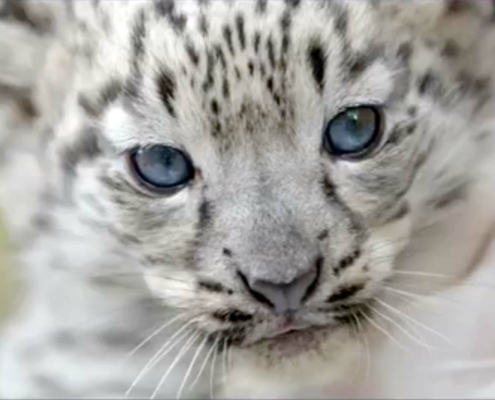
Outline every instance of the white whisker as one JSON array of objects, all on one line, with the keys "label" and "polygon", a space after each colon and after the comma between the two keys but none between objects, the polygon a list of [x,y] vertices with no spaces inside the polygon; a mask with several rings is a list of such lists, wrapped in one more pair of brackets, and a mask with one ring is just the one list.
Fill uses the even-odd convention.
[{"label": "white whisker", "polygon": [[396,321],[380,312],[379,310],[369,305],[369,308],[378,315],[385,320],[389,322],[397,328],[413,341],[419,345],[429,350],[432,350],[433,348],[416,337],[408,331]]},{"label": "white whisker", "polygon": [[184,355],[189,349],[192,345],[195,339],[201,334],[197,331],[191,335],[191,336],[184,345],[175,358],[161,379],[159,383],[150,398],[150,399],[154,399],[158,393],[162,386],[165,381],[174,368]]},{"label": "white whisker", "polygon": [[125,362],[130,358],[140,349],[155,337],[172,324],[178,320],[185,317],[187,313],[182,313],[168,321],[156,330],[146,338],[138,345],[125,357],[124,362]]},{"label": "white whisker", "polygon": [[222,380],[223,384],[225,384],[227,379],[227,362],[228,342],[228,338],[225,338],[223,343],[222,358]]},{"label": "white whisker", "polygon": [[194,322],[197,320],[193,319],[181,326],[165,343],[155,354],[142,369],[130,386],[126,392],[124,397],[128,397],[131,392],[136,385],[145,374],[170,351],[186,337],[190,333],[188,332],[178,338],[175,342],[171,342]]},{"label": "white whisker", "polygon": [[364,313],[364,312],[360,310],[360,312],[367,321],[372,324],[375,328],[381,332],[387,337],[401,349],[407,353],[411,355],[411,351],[405,347],[394,337],[382,327],[371,318]]},{"label": "white whisker", "polygon": [[447,342],[455,348],[459,350],[459,347],[450,339],[441,333],[430,327],[429,327],[406,314],[394,307],[390,305],[379,299],[375,300],[384,307],[388,309],[398,315],[421,327],[427,331],[441,338]]},{"label": "white whisker", "polygon": [[352,313],[352,317],[355,319],[358,329],[362,334],[363,339],[366,351],[366,376],[365,374],[366,383],[369,379],[369,378],[371,367],[371,355],[370,348],[366,333],[365,332],[358,318],[355,313]]},{"label": "white whisker", "polygon": [[186,384],[190,374],[191,373],[196,361],[205,345],[210,335],[206,335],[197,350],[193,357],[191,362],[180,387],[177,394],[177,398],[180,399],[182,394],[182,392]]},{"label": "white whisker", "polygon": [[214,351],[215,351],[219,341],[219,337],[217,334],[217,336],[214,343],[211,347],[207,354],[201,367],[194,381],[189,388],[188,391],[192,390],[199,380],[206,367],[207,363],[213,352]]}]

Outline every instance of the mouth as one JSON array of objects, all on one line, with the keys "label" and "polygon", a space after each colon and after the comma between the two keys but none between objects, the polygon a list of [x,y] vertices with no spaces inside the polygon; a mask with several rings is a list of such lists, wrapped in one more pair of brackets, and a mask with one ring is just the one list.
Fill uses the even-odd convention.
[{"label": "mouth", "polygon": [[282,321],[274,328],[253,340],[244,347],[266,350],[271,353],[290,357],[318,349],[323,341],[327,338],[336,327],[330,325],[320,326],[291,322],[293,321]]}]

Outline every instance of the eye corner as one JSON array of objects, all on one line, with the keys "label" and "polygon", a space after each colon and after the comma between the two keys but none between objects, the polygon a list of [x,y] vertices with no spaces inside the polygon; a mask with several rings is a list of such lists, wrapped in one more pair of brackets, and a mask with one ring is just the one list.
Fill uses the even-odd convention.
[{"label": "eye corner", "polygon": [[155,144],[144,146],[136,146],[132,148],[125,153],[127,167],[134,181],[144,190],[158,196],[163,196],[172,195],[184,189],[194,179],[196,171],[191,159],[187,153],[183,150],[172,146]]},{"label": "eye corner", "polygon": [[[323,146],[326,152],[338,159],[353,161],[359,161],[370,156],[376,151],[380,144],[385,130],[385,105],[377,104],[365,104],[351,105],[341,110],[331,119],[325,125],[323,137]],[[361,132],[352,129],[357,126],[348,126],[350,119],[345,119],[352,115],[352,123],[355,125],[359,123],[358,118],[365,119],[362,123],[366,123],[366,119],[372,115],[372,125],[357,128],[361,129]],[[358,116],[356,113],[362,113]]]}]

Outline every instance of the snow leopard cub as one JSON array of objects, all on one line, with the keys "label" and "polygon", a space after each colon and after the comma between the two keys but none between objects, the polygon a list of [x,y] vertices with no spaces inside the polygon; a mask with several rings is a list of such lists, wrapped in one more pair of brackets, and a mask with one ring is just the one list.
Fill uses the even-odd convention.
[{"label": "snow leopard cub", "polygon": [[379,330],[392,329],[402,302],[392,285],[412,271],[443,272],[460,277],[469,272],[481,238],[492,221],[494,197],[488,188],[493,136],[494,13],[493,2],[453,1],[90,1],[3,2],[0,11],[0,181],[0,202],[5,209],[25,281],[24,301],[3,334],[0,350],[0,396],[11,398],[194,397],[244,397],[331,396],[333,386],[346,385],[363,337],[388,340]]}]

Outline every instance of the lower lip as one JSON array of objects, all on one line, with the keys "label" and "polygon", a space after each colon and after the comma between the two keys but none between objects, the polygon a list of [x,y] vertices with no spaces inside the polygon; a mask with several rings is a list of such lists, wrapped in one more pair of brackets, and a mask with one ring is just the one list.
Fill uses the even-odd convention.
[{"label": "lower lip", "polygon": [[272,337],[261,340],[253,344],[253,346],[267,348],[271,352],[276,352],[284,355],[285,356],[293,356],[310,351],[317,350],[320,345],[326,337],[331,333],[331,327],[314,327],[302,330],[294,330]]}]

